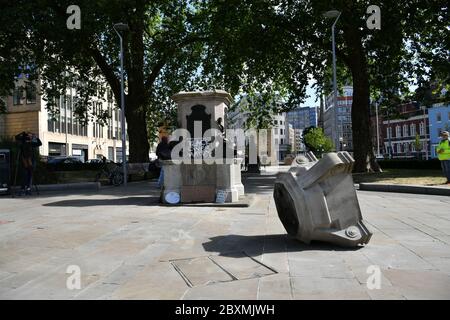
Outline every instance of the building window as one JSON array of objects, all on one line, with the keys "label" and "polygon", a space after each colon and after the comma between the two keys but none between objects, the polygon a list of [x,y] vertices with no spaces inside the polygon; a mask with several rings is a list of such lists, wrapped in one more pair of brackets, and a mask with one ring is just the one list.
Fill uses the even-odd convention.
[{"label": "building window", "polygon": [[396,126],[396,136],[397,138],[401,137],[401,130],[400,126]]},{"label": "building window", "polygon": [[441,114],[442,113],[438,112],[436,114],[436,118],[437,122],[441,122],[442,121]]},{"label": "building window", "polygon": [[55,122],[52,117],[50,113],[48,113],[48,122],[47,120],[48,127],[48,131],[51,132],[55,132]]},{"label": "building window", "polygon": [[112,90],[108,90],[107,93],[107,101],[111,103],[113,102],[114,95],[113,94]]},{"label": "building window", "polygon": [[36,87],[34,83],[28,83],[26,86],[26,104],[35,104],[36,102]]},{"label": "building window", "polygon": [[55,116],[55,121],[56,119],[55,126],[55,131],[53,132],[60,133],[61,127],[61,112],[60,114],[61,107],[61,103],[60,98],[57,98],[56,101],[56,109],[58,113]]},{"label": "building window", "polygon": [[57,143],[49,142],[48,145],[48,155],[51,156],[60,156],[67,155],[66,150],[66,145],[63,143]]},{"label": "building window", "polygon": [[406,137],[408,136],[408,125],[404,124],[406,125],[403,125],[403,136]]},{"label": "building window", "polygon": [[109,102],[108,111],[108,134],[107,132],[108,139],[112,139],[113,137],[113,119],[112,108],[112,104],[113,103]]},{"label": "building window", "polygon": [[113,147],[108,147],[108,160],[114,161],[114,151]]},{"label": "building window", "polygon": [[392,138],[392,127],[388,127],[387,130],[387,138]]},{"label": "building window", "polygon": [[100,114],[101,117],[103,110],[102,104],[101,102],[97,102],[95,103],[94,104],[94,115],[95,115],[97,119],[93,121],[93,127],[92,125],[93,131],[93,136],[99,138],[103,138],[103,126],[99,121],[98,119]]},{"label": "building window", "polygon": [[421,136],[425,135],[424,124],[423,122],[420,122],[419,127],[419,133]]},{"label": "building window", "polygon": [[23,87],[21,86],[14,88],[13,97],[13,103],[14,105],[18,105],[23,104]]},{"label": "building window", "polygon": [[410,132],[411,136],[415,136],[416,134],[416,126],[415,124],[411,124],[410,127]]},{"label": "building window", "polygon": [[61,133],[66,133],[66,112],[65,105],[64,101],[62,101],[61,106],[60,113],[61,111]]},{"label": "building window", "polygon": [[72,121],[73,117],[72,108],[72,97],[70,96],[66,96],[66,103],[67,121],[67,132],[68,134],[72,134]]},{"label": "building window", "polygon": [[280,144],[284,144],[284,139],[282,137],[280,140]]}]

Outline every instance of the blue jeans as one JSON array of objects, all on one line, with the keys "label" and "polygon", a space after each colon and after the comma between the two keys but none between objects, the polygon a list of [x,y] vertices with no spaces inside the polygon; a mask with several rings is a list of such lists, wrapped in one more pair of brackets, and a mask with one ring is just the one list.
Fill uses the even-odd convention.
[{"label": "blue jeans", "polygon": [[164,172],[162,167],[161,166],[160,175],[158,181],[158,187],[161,188],[163,187],[164,183]]},{"label": "blue jeans", "polygon": [[441,165],[443,172],[447,179],[447,182],[450,182],[450,160],[441,160]]},{"label": "blue jeans", "polygon": [[29,167],[30,168],[24,168],[22,169],[23,174],[22,187],[23,190],[30,189],[31,187],[32,181],[32,177],[33,169]]}]

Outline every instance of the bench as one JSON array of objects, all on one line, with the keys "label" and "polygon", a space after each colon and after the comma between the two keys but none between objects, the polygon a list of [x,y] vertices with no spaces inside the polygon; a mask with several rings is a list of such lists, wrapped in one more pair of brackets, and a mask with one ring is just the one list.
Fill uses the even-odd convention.
[{"label": "bench", "polygon": [[128,181],[131,181],[130,176],[130,175],[137,174],[142,174],[144,175],[144,179],[147,179],[148,177],[148,173],[153,171],[150,170],[150,163],[128,163],[127,165],[127,169]]}]

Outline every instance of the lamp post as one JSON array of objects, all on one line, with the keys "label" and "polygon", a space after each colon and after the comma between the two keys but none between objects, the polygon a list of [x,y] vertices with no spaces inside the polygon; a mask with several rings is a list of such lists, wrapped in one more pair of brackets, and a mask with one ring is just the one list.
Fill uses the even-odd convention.
[{"label": "lamp post", "polygon": [[120,53],[121,75],[121,118],[122,140],[122,155],[124,187],[128,186],[127,185],[127,174],[126,153],[126,142],[125,113],[124,90],[124,73],[123,62],[124,58],[123,53],[123,38],[122,33],[123,33],[129,30],[128,25],[123,23],[116,23],[113,28],[119,37],[120,41]]},{"label": "lamp post", "polygon": [[[322,15],[326,18],[336,18],[336,19],[332,26],[332,50],[333,58],[332,56],[333,70],[333,91],[334,105],[335,125],[336,131],[338,130],[337,119],[338,114],[337,103],[337,93],[336,60],[335,37],[335,26],[341,14],[341,12],[336,10],[331,10],[326,12]],[[335,136],[334,140],[337,146],[338,141],[339,133],[335,131]]]},{"label": "lamp post", "polygon": [[427,122],[426,114],[427,108],[426,106],[422,106],[423,114],[423,118],[424,138],[424,145],[425,157],[427,161],[428,159],[428,148],[427,137],[427,133],[426,120]]},{"label": "lamp post", "polygon": [[379,134],[379,124],[378,107],[378,101],[375,101],[376,120],[376,129],[377,147],[377,157],[380,157],[380,151]]},{"label": "lamp post", "polygon": [[390,115],[389,108],[387,109],[388,125],[388,137],[389,151],[388,156],[389,154],[389,159],[392,159],[393,157],[392,138],[392,130],[390,120]]}]

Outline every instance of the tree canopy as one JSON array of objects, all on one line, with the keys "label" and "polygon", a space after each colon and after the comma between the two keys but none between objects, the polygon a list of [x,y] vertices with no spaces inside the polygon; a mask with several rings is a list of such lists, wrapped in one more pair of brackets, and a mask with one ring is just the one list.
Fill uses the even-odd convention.
[{"label": "tree canopy", "polygon": [[213,57],[209,61],[222,61],[221,70],[226,82],[234,91],[258,91],[275,90],[286,96],[287,102],[283,109],[297,106],[304,100],[308,77],[317,80],[317,89],[329,94],[331,79],[331,26],[335,20],[324,18],[323,13],[333,9],[342,13],[336,25],[336,49],[340,83],[344,83],[350,80],[354,88],[352,112],[355,171],[378,170],[370,137],[370,98],[408,95],[409,86],[427,80],[434,74],[448,74],[449,60],[448,5],[445,1],[381,1],[377,3],[381,11],[381,30],[369,29],[366,22],[370,15],[366,12],[372,1],[338,0],[334,1],[310,0],[261,1],[251,0],[214,0],[210,10],[215,17],[211,21],[211,30],[217,40],[210,52]]},{"label": "tree canopy", "polygon": [[[130,145],[130,162],[138,162],[147,161],[149,148],[147,122],[156,127],[157,118],[170,115],[172,103],[169,98],[171,94],[183,89],[193,89],[195,82],[199,75],[197,71],[205,43],[202,13],[197,1],[177,1],[159,0],[155,1],[133,0],[99,0],[95,1],[81,0],[76,2],[81,12],[81,29],[68,29],[66,25],[69,15],[66,11],[73,1],[64,0],[60,1],[42,0],[31,1],[19,0],[2,5],[2,14],[0,18],[0,95],[6,95],[10,93],[20,70],[26,67],[31,79],[38,76],[41,82],[40,90],[50,112],[59,112],[53,98],[65,93],[67,87],[74,87],[79,98],[75,107],[75,112],[83,122],[92,116],[92,100],[88,98],[93,96],[107,85],[112,91],[118,105],[120,105],[120,80],[119,39],[112,26],[117,23],[128,23],[129,31],[124,34],[124,58],[126,102],[126,115]],[[103,114],[94,116],[94,121],[102,121]]]},{"label": "tree canopy", "polygon": [[[331,27],[333,20],[324,18],[323,13],[332,9],[340,11],[341,15],[336,25],[336,40],[339,83],[351,82],[354,88],[352,112],[355,171],[377,170],[370,133],[370,99],[383,95],[388,100],[408,93],[409,86],[440,78],[445,87],[449,72],[449,51],[448,4],[441,0],[419,0],[377,1],[381,11],[381,30],[369,29],[365,23],[371,14],[366,12],[372,1],[334,0],[153,0],[78,0],[77,4],[81,10],[81,29],[70,30],[65,26],[68,16],[66,9],[73,2],[68,0],[18,0],[2,4],[0,23],[0,96],[9,95],[19,71],[24,70],[32,76],[40,75],[42,93],[51,112],[58,112],[54,99],[70,86],[74,86],[79,97],[75,111],[82,120],[89,116],[92,106],[89,97],[107,84],[111,89],[116,100],[120,102],[119,61],[119,40],[112,26],[120,21],[129,25],[129,30],[124,36],[126,92],[126,115],[130,145],[130,162],[148,161],[149,141],[148,128],[155,127],[160,118],[173,116],[173,106],[169,96],[180,90],[222,88],[234,95],[258,94],[264,96],[276,95],[285,100],[283,104],[268,104],[269,111],[263,113],[256,108],[250,112],[269,115],[295,107],[305,100],[306,88],[310,79],[316,79],[318,92],[330,93],[331,73]],[[94,115],[95,121],[101,121],[105,114]],[[259,116],[258,123],[265,123]]]}]

